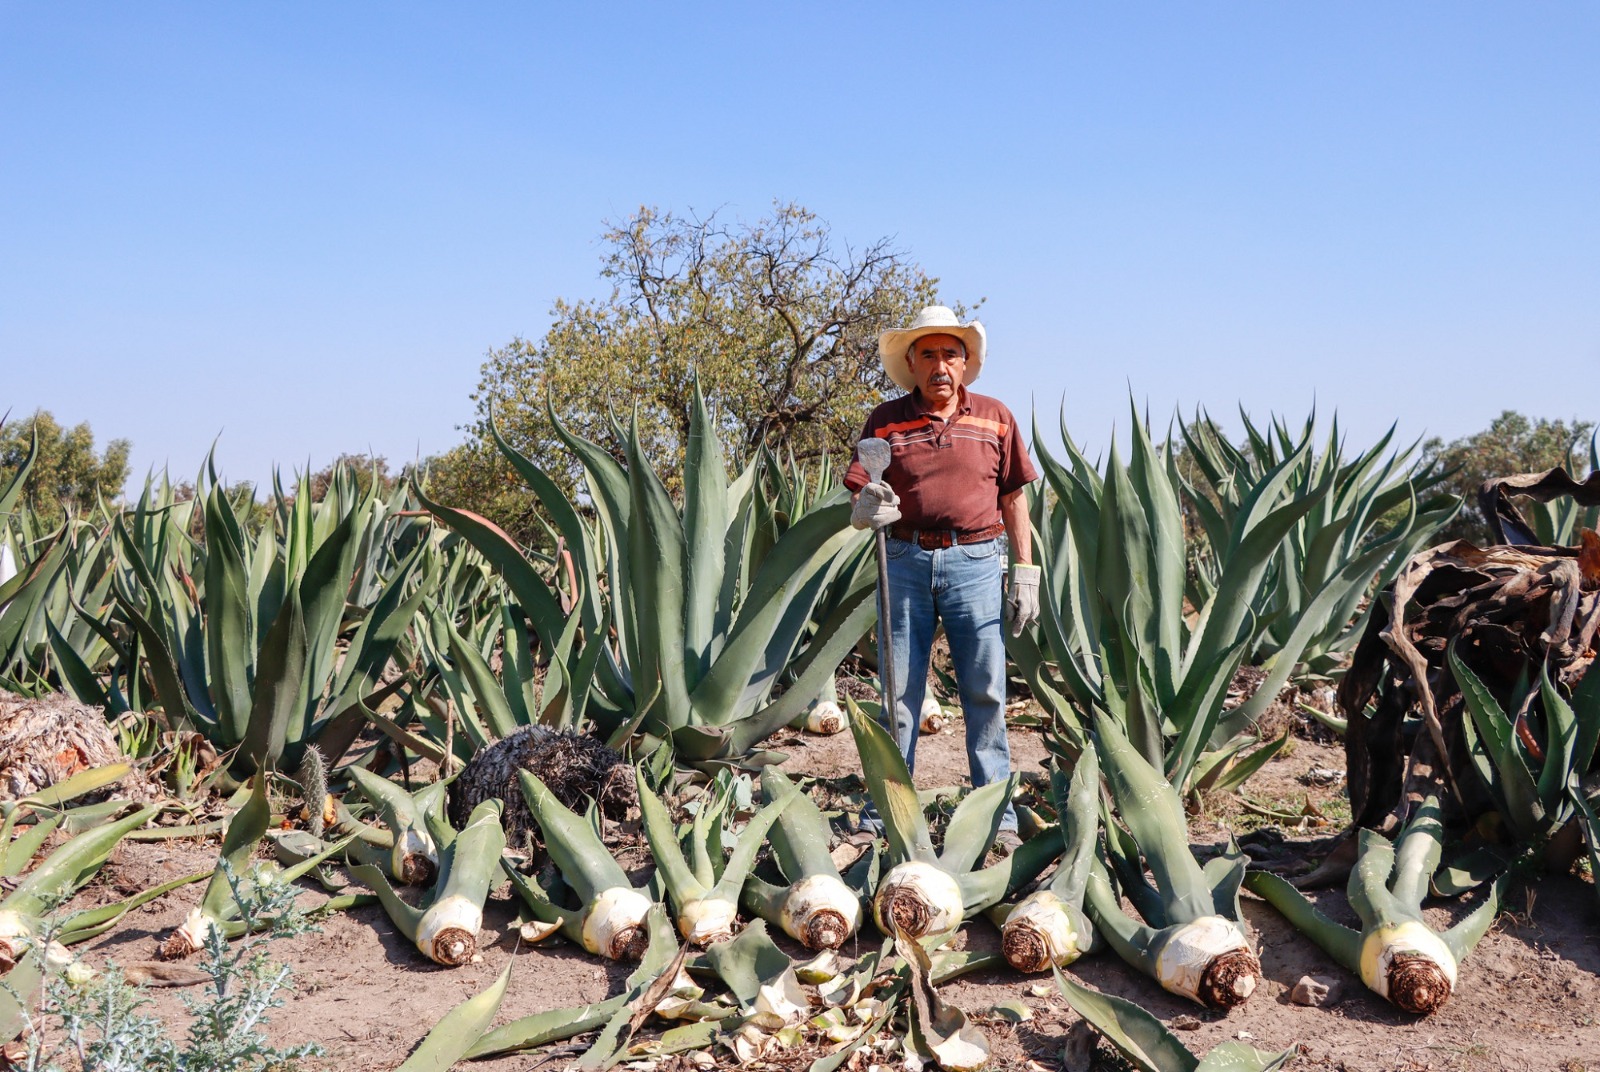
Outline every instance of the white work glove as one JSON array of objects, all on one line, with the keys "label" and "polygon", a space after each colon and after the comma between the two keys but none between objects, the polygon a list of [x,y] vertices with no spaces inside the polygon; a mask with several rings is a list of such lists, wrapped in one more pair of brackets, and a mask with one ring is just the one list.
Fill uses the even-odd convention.
[{"label": "white work glove", "polygon": [[1042,571],[1041,566],[1017,563],[1011,566],[1006,602],[1008,615],[1011,620],[1011,636],[1020,636],[1024,629],[1039,620],[1039,587]]},{"label": "white work glove", "polygon": [[899,499],[887,482],[880,481],[864,485],[857,496],[852,508],[851,525],[859,530],[884,528],[900,520],[902,515],[898,508]]}]

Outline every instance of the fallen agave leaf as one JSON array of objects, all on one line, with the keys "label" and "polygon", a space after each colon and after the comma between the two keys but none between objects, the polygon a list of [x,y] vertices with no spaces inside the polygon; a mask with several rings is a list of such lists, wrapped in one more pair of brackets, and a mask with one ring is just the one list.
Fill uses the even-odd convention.
[{"label": "fallen agave leaf", "polygon": [[1040,998],[1049,998],[1054,996],[1058,992],[1053,988],[1043,984],[1034,984],[1027,987],[1027,992],[1030,996]]},{"label": "fallen agave leaf", "polygon": [[522,941],[532,944],[541,942],[557,932],[564,923],[564,917],[553,922],[547,923],[538,920],[524,923],[519,927],[519,935]]},{"label": "fallen agave leaf", "polygon": [[912,997],[912,1041],[921,1044],[945,1072],[975,1072],[987,1064],[990,1054],[988,1041],[982,1030],[970,1023],[962,1010],[940,1000],[931,982],[932,963],[927,952],[916,940],[898,936],[895,940],[896,951],[908,966],[908,989]]},{"label": "fallen agave leaf", "polygon": [[1020,1000],[1010,1000],[997,1003],[988,1010],[987,1015],[1014,1023],[1030,1022],[1033,1018],[1033,1012],[1031,1008]]},{"label": "fallen agave leaf", "polygon": [[818,995],[824,1005],[832,1007],[843,1007],[855,1005],[861,996],[861,985],[859,977],[853,975],[839,977],[819,987]]},{"label": "fallen agave leaf", "polygon": [[819,984],[827,982],[837,977],[841,970],[841,961],[837,953],[832,949],[824,951],[811,960],[795,966],[795,974],[802,983],[811,984]]},{"label": "fallen agave leaf", "polygon": [[686,1017],[704,994],[704,989],[698,986],[681,966],[672,980],[667,994],[655,1007],[654,1011],[657,1016],[668,1019],[677,1019]]},{"label": "fallen agave leaf", "polygon": [[776,1043],[773,1037],[752,1024],[746,1024],[733,1034],[728,1043],[736,1058],[743,1063],[759,1060],[772,1050]]},{"label": "fallen agave leaf", "polygon": [[765,1030],[776,1031],[793,1024],[804,1018],[809,1011],[809,1001],[792,969],[786,971],[772,983],[763,985],[759,988],[754,1004],[754,1012],[750,1021]]}]

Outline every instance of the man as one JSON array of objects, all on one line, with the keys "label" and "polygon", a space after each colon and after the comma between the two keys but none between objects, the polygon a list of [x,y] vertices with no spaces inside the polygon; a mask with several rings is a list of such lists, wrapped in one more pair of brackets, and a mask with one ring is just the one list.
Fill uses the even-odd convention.
[{"label": "man", "polygon": [[[1031,537],[1024,488],[1037,477],[1012,414],[1001,402],[965,389],[978,378],[985,358],[986,333],[978,321],[963,325],[950,309],[935,305],[921,310],[909,328],[884,332],[879,339],[880,358],[889,377],[910,393],[876,407],[861,434],[889,441],[892,460],[881,481],[872,484],[858,459],[852,463],[844,482],[855,494],[851,523],[858,528],[887,528],[889,644],[880,643],[880,658],[891,658],[897,693],[891,727],[909,767],[913,767],[931,647],[937,621],[944,624],[964,714],[969,767],[974,787],[1006,778],[1012,772],[1005,723],[1005,650],[1001,631],[1003,601],[1014,636],[1038,618],[1039,567],[1031,563]],[[1016,812],[1008,805],[998,841],[1006,850],[1018,844]],[[1007,542],[1012,556],[1010,583],[1001,599]],[[881,820],[871,813],[863,817],[863,830],[881,830]]]}]

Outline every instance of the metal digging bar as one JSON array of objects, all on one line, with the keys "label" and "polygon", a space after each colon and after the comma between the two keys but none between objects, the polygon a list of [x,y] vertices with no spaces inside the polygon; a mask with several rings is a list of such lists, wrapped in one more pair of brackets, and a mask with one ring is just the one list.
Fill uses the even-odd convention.
[{"label": "metal digging bar", "polygon": [[[885,527],[877,527],[875,531],[880,629],[879,673],[882,689],[882,709],[886,716],[885,725],[893,731],[897,721],[896,691],[893,671],[886,537]],[[869,438],[858,441],[857,457],[866,471],[870,482],[880,482],[891,461],[892,449],[890,444],[886,439]]]}]

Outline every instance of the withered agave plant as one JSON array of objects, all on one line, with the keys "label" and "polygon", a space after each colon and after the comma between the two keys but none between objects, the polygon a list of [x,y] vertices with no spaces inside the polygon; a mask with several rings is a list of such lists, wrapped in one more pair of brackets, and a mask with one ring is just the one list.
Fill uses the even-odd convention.
[{"label": "withered agave plant", "polygon": [[[1479,871],[1486,874],[1525,847],[1543,848],[1595,792],[1595,697],[1600,690],[1591,652],[1600,628],[1600,536],[1580,527],[1572,547],[1522,543],[1485,546],[1457,540],[1415,555],[1379,599],[1336,695],[1350,727],[1346,740],[1354,828],[1380,829],[1402,801],[1403,773],[1416,744],[1404,727],[1414,717],[1423,724],[1431,767],[1443,774],[1446,824],[1467,823],[1496,810],[1514,839]],[[1600,472],[1580,484],[1562,470],[1489,481],[1481,502],[1497,534],[1520,542],[1535,538],[1537,526],[1524,519],[1514,500],[1523,495],[1545,504],[1565,495],[1580,506],[1600,505]]]}]

